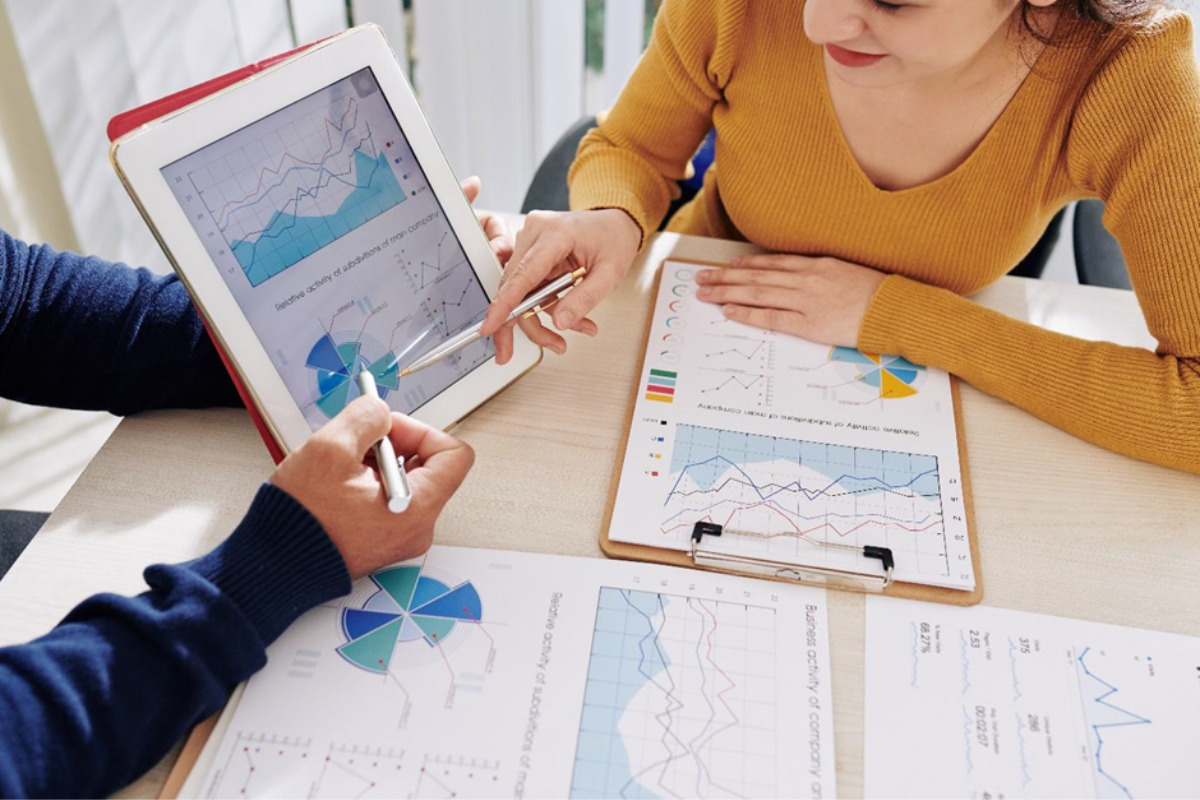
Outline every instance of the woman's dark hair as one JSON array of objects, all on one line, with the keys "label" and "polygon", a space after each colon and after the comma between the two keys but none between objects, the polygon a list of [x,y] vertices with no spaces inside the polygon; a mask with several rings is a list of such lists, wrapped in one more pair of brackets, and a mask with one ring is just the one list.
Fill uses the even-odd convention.
[{"label": "woman's dark hair", "polygon": [[[1170,6],[1165,0],[1059,0],[1053,5],[1080,19],[1098,22],[1119,32],[1127,32],[1142,27],[1155,18],[1158,13]],[[1037,16],[1040,9],[1026,0],[1021,0],[1019,12],[1022,24],[1026,31],[1045,44],[1052,43],[1053,32],[1044,30],[1038,23]]]}]

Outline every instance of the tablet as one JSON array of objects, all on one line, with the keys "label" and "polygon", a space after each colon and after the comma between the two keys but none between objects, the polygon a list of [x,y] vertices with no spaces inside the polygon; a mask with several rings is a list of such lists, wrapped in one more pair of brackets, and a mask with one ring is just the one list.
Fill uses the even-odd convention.
[{"label": "tablet", "polygon": [[367,24],[338,35],[222,91],[117,139],[110,148],[113,165],[179,274],[270,433],[285,453],[294,449],[359,395],[354,373],[369,368],[388,406],[446,429],[539,362],[542,351],[518,333],[514,359],[503,367],[496,365],[491,340],[483,340],[436,365],[401,379],[400,369],[482,317],[499,286],[500,267],[380,29]]}]

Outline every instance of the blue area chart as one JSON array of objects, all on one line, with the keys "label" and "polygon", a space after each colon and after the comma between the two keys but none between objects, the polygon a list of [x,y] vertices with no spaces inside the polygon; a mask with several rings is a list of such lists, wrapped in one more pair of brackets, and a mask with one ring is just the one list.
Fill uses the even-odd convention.
[{"label": "blue area chart", "polygon": [[943,529],[938,463],[935,456],[831,444],[680,424],[676,431],[670,472],[672,485],[664,500],[665,517],[661,532],[687,531],[700,519],[757,530],[768,524],[801,533],[841,538],[873,530],[916,534]]},{"label": "blue area chart", "polygon": [[[747,720],[751,718],[763,750],[753,755],[773,760],[774,714],[767,712],[774,701],[774,611],[682,596],[606,587],[601,589],[570,791],[571,798],[748,797],[776,796],[775,777],[771,770],[748,770],[742,762]],[[752,700],[746,693],[746,683],[752,680],[762,695]],[[756,666],[749,665],[749,651],[756,653]]]},{"label": "blue area chart", "polygon": [[[339,172],[326,165],[339,154],[332,154],[319,166],[312,186],[297,185],[291,197],[272,213],[267,223],[259,230],[230,242],[231,250],[252,286],[257,286],[367,222],[403,202],[406,197],[389,164],[387,154],[370,155],[361,149],[355,149],[350,160],[352,166]],[[311,201],[315,204],[331,187],[350,188],[349,192],[331,213],[308,215],[298,213],[302,202]],[[266,192],[234,209],[229,216],[244,208],[250,208],[271,195]]]},{"label": "blue area chart", "polygon": [[343,608],[341,615],[341,631],[346,641],[336,651],[350,664],[372,673],[386,674],[398,646],[440,647],[460,625],[479,625],[483,618],[482,600],[470,580],[453,586],[424,573],[419,566],[400,566],[386,569],[371,575],[370,579],[378,589],[359,607]]},{"label": "blue area chart", "polygon": [[357,384],[353,377],[364,367],[374,376],[381,399],[386,399],[388,392],[398,389],[399,369],[394,352],[388,351],[377,358],[370,358],[361,341],[351,340],[338,344],[332,335],[326,334],[313,345],[306,359],[306,367],[315,373],[317,392],[315,403],[325,416],[333,419],[357,394]]}]

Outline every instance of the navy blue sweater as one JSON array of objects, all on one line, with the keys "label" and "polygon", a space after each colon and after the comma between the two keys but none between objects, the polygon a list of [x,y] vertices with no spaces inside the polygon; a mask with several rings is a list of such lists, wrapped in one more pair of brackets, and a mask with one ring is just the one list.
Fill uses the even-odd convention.
[{"label": "navy blue sweater", "polygon": [[[343,559],[316,519],[288,494],[268,484],[261,487],[243,521],[226,541],[207,556],[179,566],[152,565],[144,574],[150,590],[134,598],[100,594],[83,602],[46,636],[24,645],[0,648],[0,796],[98,796],[120,789],[155,764],[193,725],[220,709],[234,686],[265,665],[265,649],[298,615],[351,589]],[[0,396],[34,403],[128,413],[154,408],[237,404],[237,397],[178,279],[21,243],[0,232]]]}]

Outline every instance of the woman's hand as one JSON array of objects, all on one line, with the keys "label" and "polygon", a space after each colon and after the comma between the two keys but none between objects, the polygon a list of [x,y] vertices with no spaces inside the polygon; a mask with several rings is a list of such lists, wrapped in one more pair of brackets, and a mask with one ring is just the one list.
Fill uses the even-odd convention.
[{"label": "woman's hand", "polygon": [[[506,264],[513,252],[514,242],[502,217],[491,213],[476,210],[475,214],[488,240],[493,252],[502,266]],[[470,176],[459,184],[470,205],[474,203],[481,189],[481,179],[476,176]]]},{"label": "woman's hand", "polygon": [[870,302],[886,275],[873,269],[834,258],[773,254],[741,257],[733,261],[727,269],[700,270],[695,278],[700,285],[696,295],[701,301],[722,304],[724,315],[729,319],[756,327],[783,332],[817,342],[857,348],[859,330]]},{"label": "woman's hand", "polygon": [[[586,317],[602,300],[615,290],[631,266],[641,241],[641,231],[631,217],[621,210],[606,209],[567,213],[536,211],[527,216],[500,287],[482,326],[482,334],[493,335],[497,364],[507,363],[513,352],[513,326],[504,324],[508,316],[529,293],[548,280],[584,266],[588,271],[581,283],[564,296],[550,313],[558,330],[572,330],[594,336],[598,331],[596,324]],[[566,339],[543,325],[536,314],[518,323],[530,340],[561,355],[566,351]]]}]

